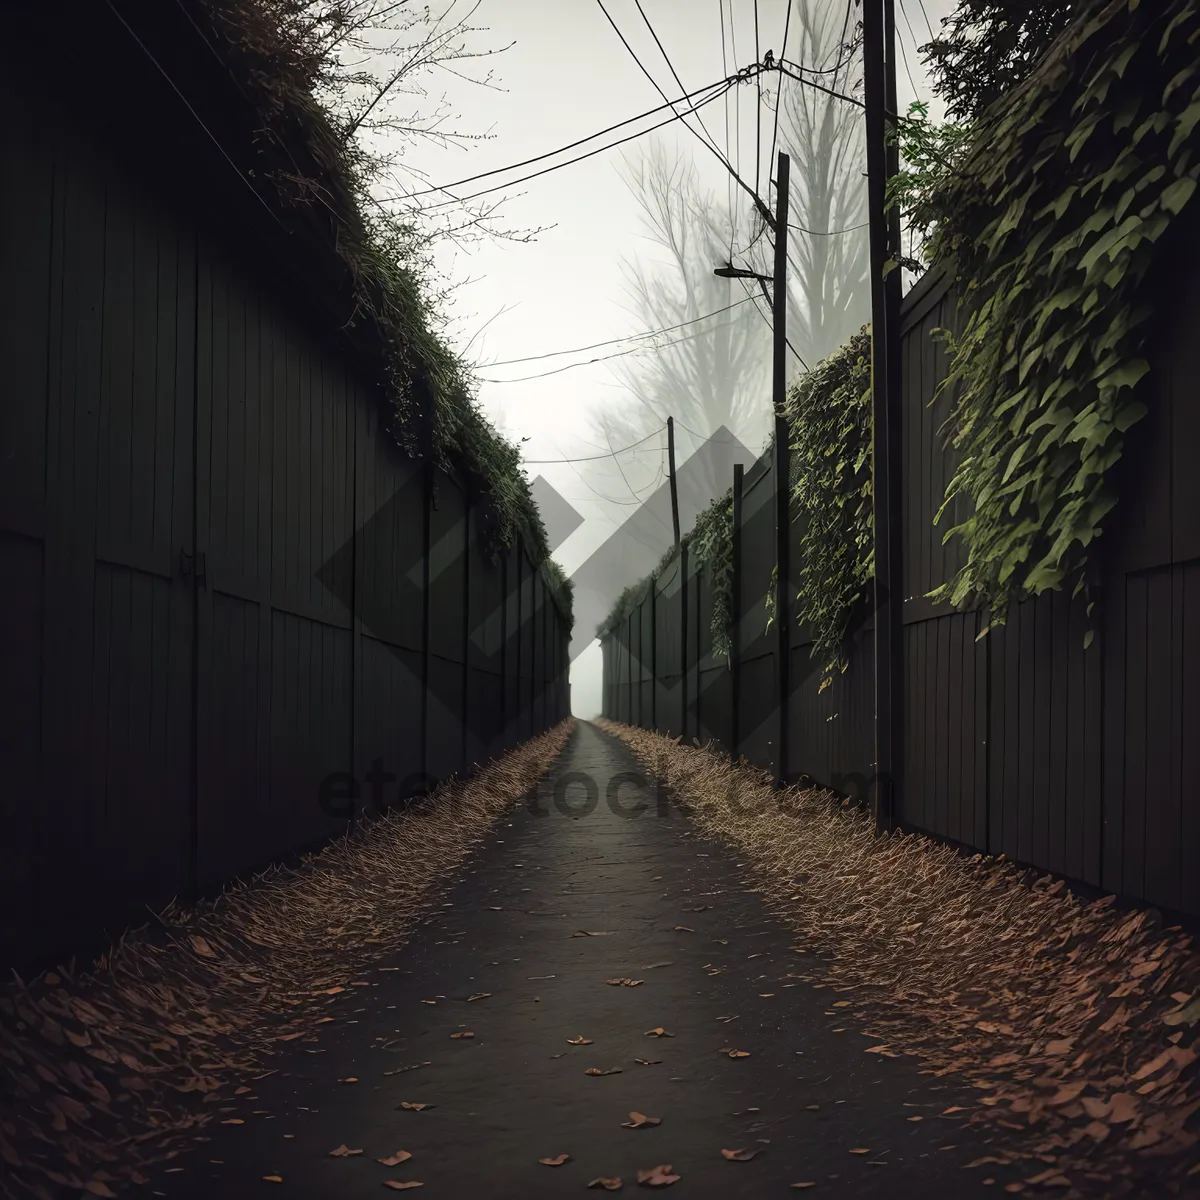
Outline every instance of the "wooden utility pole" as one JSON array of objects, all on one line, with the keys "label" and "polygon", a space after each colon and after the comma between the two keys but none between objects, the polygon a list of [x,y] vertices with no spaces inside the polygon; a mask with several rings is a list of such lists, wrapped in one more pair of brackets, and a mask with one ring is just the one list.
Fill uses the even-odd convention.
[{"label": "wooden utility pole", "polygon": [[781,786],[786,784],[790,697],[790,636],[788,619],[790,602],[790,505],[789,432],[784,413],[786,394],[786,361],[787,267],[790,158],[781,151],[777,163],[773,291],[773,356],[772,399],[774,414],[777,579],[775,610],[777,641],[778,688],[777,701],[778,715],[775,782]]},{"label": "wooden utility pole", "polygon": [[898,148],[887,145],[888,121],[896,112],[895,32],[893,0],[863,0],[864,68],[872,297],[872,370],[874,545],[874,651],[876,695],[874,816],[879,833],[894,829],[899,811],[899,786],[903,737],[903,600],[901,546],[901,423],[900,310],[901,288],[899,211],[886,211],[886,182],[898,167]]},{"label": "wooden utility pole", "polygon": [[667,422],[669,478],[674,540],[674,545],[677,551],[680,545],[680,525],[678,501],[676,473],[674,427],[673,417],[668,416]]},{"label": "wooden utility pole", "polygon": [[740,665],[741,591],[741,543],[744,472],[743,464],[735,462],[732,487],[731,586],[729,635],[729,661],[731,672],[730,752],[732,761],[737,763],[740,752]]}]

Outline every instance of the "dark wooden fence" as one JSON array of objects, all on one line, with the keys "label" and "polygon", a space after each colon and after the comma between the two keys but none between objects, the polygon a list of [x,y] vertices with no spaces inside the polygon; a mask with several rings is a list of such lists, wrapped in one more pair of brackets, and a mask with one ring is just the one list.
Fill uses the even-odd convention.
[{"label": "dark wooden fence", "polygon": [[[84,125],[80,110],[18,72],[0,72],[0,98],[15,117],[0,130],[0,157],[9,185],[0,190],[0,358],[4,404],[0,404],[0,660],[4,665],[0,815],[0,957],[15,964],[70,951],[178,896],[185,898],[335,836],[375,798],[372,774],[390,775],[378,797],[385,803],[476,764],[565,717],[568,625],[523,543],[494,562],[482,544],[478,515],[458,482],[402,454],[386,432],[380,391],[346,341],[247,244],[224,237],[254,198],[205,221],[121,161],[107,135],[137,138],[145,130]],[[149,107],[175,105],[167,124],[195,159],[191,198],[204,208],[207,171],[232,174],[135,46],[104,65]]]},{"label": "dark wooden fence", "polygon": [[[1151,291],[1165,303],[1148,344],[1150,416],[1133,428],[1115,478],[1121,499],[1093,556],[1097,567],[1091,619],[1084,599],[1054,592],[1013,606],[1006,623],[979,639],[981,614],[933,604],[923,597],[950,576],[959,563],[957,542],[943,545],[943,532],[958,514],[947,512],[938,528],[932,522],[956,461],[938,434],[952,397],[933,398],[945,373],[944,348],[931,332],[958,319],[949,279],[934,275],[923,279],[904,301],[903,539],[905,728],[899,779],[900,824],[986,853],[999,854],[1176,912],[1200,916],[1200,470],[1200,404],[1195,393],[1200,364],[1200,229],[1191,223],[1174,235]],[[766,633],[764,602],[775,557],[771,462],[765,458],[747,471],[735,510],[735,637],[731,662],[714,660],[711,643],[711,579],[674,564],[639,610],[605,640],[604,713],[618,720],[719,745],[773,771],[775,647]],[[789,773],[864,799],[874,784],[874,698],[872,624],[868,615],[850,637],[849,669],[822,692],[805,631],[792,621]],[[667,673],[684,676],[687,701],[672,705],[669,686],[647,704],[646,682]],[[792,563],[800,561],[793,528]]]}]

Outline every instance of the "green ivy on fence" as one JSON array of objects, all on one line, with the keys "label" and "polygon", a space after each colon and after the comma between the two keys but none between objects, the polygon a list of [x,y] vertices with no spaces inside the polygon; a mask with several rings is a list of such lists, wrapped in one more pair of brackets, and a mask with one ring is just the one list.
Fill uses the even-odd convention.
[{"label": "green ivy on fence", "polygon": [[[527,533],[534,555],[569,622],[572,608],[572,584],[550,557],[547,535],[522,467],[519,448],[494,429],[477,404],[471,370],[439,334],[425,241],[411,214],[388,212],[371,193],[379,162],[340,122],[320,95],[331,85],[354,83],[334,49],[340,40],[328,34],[346,16],[344,11],[323,14],[304,5],[280,5],[270,0],[203,0],[215,30],[224,39],[229,68],[240,86],[252,95],[260,118],[263,147],[271,143],[290,169],[261,172],[278,186],[282,202],[299,209],[317,207],[332,229],[335,248],[351,275],[356,310],[350,324],[373,323],[380,336],[388,395],[394,410],[393,435],[410,454],[426,455],[462,480],[484,511],[486,544],[494,554]],[[295,165],[291,141],[297,134],[314,165],[307,173]]]},{"label": "green ivy on fence", "polygon": [[1025,82],[985,113],[973,152],[933,195],[933,259],[951,264],[968,317],[961,336],[945,335],[951,361],[942,387],[958,391],[945,434],[961,456],[940,513],[959,495],[969,498],[971,513],[944,536],[960,538],[967,552],[963,568],[931,596],[957,604],[969,599],[988,603],[995,623],[1003,620],[1009,602],[1075,581],[1076,592],[1084,585],[1087,550],[1116,501],[1106,475],[1121,455],[1124,433],[1146,413],[1134,390],[1149,368],[1140,353],[1149,309],[1139,295],[1157,243],[1195,191],[1199,169],[1194,132],[1200,117],[1200,15],[1196,0],[1095,0],[1078,18]]},{"label": "green ivy on fence", "polygon": [[793,553],[793,580],[797,588],[795,622],[812,636],[811,656],[819,661],[823,673],[822,688],[847,664],[844,648],[850,620],[869,594],[873,570],[871,343],[869,328],[865,327],[852,339],[800,378],[787,394],[785,412],[789,435],[791,492],[790,520],[799,527],[798,554]]},{"label": "green ivy on fence", "polygon": [[[1124,433],[1146,413],[1134,392],[1149,367],[1140,354],[1149,307],[1139,301],[1156,245],[1191,198],[1200,175],[1195,133],[1200,120],[1200,1],[1092,0],[1025,81],[984,113],[969,149],[959,134],[925,138],[923,156],[904,186],[917,224],[933,230],[928,257],[950,269],[967,320],[960,336],[940,330],[949,347],[949,368],[940,387],[956,394],[944,435],[960,456],[937,517],[960,495],[969,502],[969,515],[944,535],[961,539],[967,552],[963,568],[930,595],[938,601],[986,603],[999,624],[1010,601],[1086,580],[1087,550],[1116,501],[1106,475],[1121,455]],[[866,329],[794,384],[786,399],[792,461],[791,520],[803,523],[796,571],[798,623],[808,628],[827,683],[845,665],[844,644],[850,621],[866,594],[872,572],[870,342]],[[714,633],[728,654],[732,538],[727,532],[707,560],[721,567],[714,579]],[[730,530],[728,497],[701,517]],[[621,597],[625,612],[638,603],[642,583]],[[939,177],[931,163],[954,154]]]}]

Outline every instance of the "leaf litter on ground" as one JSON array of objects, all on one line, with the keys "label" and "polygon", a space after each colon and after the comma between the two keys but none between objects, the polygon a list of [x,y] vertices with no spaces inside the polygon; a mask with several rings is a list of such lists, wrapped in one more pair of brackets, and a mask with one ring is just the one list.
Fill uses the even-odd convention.
[{"label": "leaf litter on ground", "polygon": [[1119,909],[1111,895],[1093,901],[1076,896],[1061,879],[1018,867],[1003,856],[966,855],[923,835],[900,831],[878,838],[868,814],[841,804],[828,792],[796,785],[775,793],[765,772],[639,729],[600,720],[599,726],[630,744],[646,769],[669,786],[704,833],[725,839],[746,862],[768,907],[794,930],[812,968],[791,977],[813,986],[856,987],[855,1006],[881,1043],[863,1049],[884,1058],[913,1054],[925,1075],[959,1078],[984,1093],[979,1104],[949,1106],[968,1123],[988,1126],[1013,1144],[1016,1158],[1053,1160],[1055,1174],[1079,1188],[1089,1175],[1127,1193],[1140,1171],[1181,1178],[1191,1165],[1200,1110],[1196,1033],[1200,1020],[1200,959],[1187,934],[1147,909]]},{"label": "leaf litter on ground", "polygon": [[[16,1068],[16,1084],[0,1093],[0,1147],[9,1179],[36,1196],[60,1178],[85,1180],[105,1169],[122,1185],[168,1157],[179,1138],[197,1130],[207,1118],[203,1102],[264,1074],[269,1059],[292,1041],[313,1036],[354,993],[345,984],[404,944],[429,909],[433,889],[454,875],[480,838],[536,784],[568,738],[574,723],[567,721],[486,765],[473,778],[448,781],[415,807],[380,817],[291,866],[277,867],[192,908],[170,904],[145,928],[127,933],[85,970],[60,969],[0,985],[0,1055]],[[62,1099],[88,1109],[86,1121],[67,1126],[43,1100],[32,1075],[49,1076]]]}]

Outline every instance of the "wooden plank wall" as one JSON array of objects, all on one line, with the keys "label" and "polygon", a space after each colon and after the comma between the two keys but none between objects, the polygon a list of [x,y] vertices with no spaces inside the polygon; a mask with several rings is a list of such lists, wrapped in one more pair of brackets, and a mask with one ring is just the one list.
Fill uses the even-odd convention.
[{"label": "wooden plank wall", "polygon": [[566,716],[566,625],[523,544],[493,563],[459,484],[402,454],[385,431],[381,394],[340,339],[257,260],[118,163],[101,140],[79,132],[69,108],[29,100],[28,82],[4,75],[0,95],[23,118],[0,131],[0,162],[24,186],[0,194],[0,263],[3,269],[0,537],[1,658],[6,664],[0,755],[10,781],[0,802],[0,958],[13,965],[88,948],[176,896],[190,897],[328,839],[375,798],[371,776],[378,767],[384,802],[465,769]]},{"label": "wooden plank wall", "polygon": [[[934,523],[957,459],[944,434],[955,396],[938,388],[947,371],[946,348],[934,330],[956,328],[960,316],[948,281],[935,273],[922,280],[905,299],[903,385],[904,719],[899,823],[974,850],[998,854],[1179,913],[1200,916],[1200,475],[1193,466],[1200,447],[1200,408],[1194,397],[1200,372],[1200,223],[1192,219],[1174,231],[1149,290],[1175,299],[1147,337],[1149,416],[1133,428],[1113,478],[1120,501],[1094,554],[1088,594],[1051,593],[1018,604],[982,638],[983,616],[930,602],[927,594],[951,578],[963,559],[958,540],[944,543],[944,531],[968,514],[959,499]],[[695,734],[771,770],[774,648],[766,634],[763,602],[775,556],[769,458],[745,473],[737,593],[740,614],[731,673],[711,656],[711,580],[701,571],[689,583],[693,603],[684,675],[696,675]],[[849,668],[822,691],[808,632],[792,621],[789,759],[792,774],[851,796],[868,799],[874,782],[874,695],[871,622],[864,612],[849,638]],[[737,691],[736,736],[729,701]],[[618,705],[618,719],[640,721]]]}]

